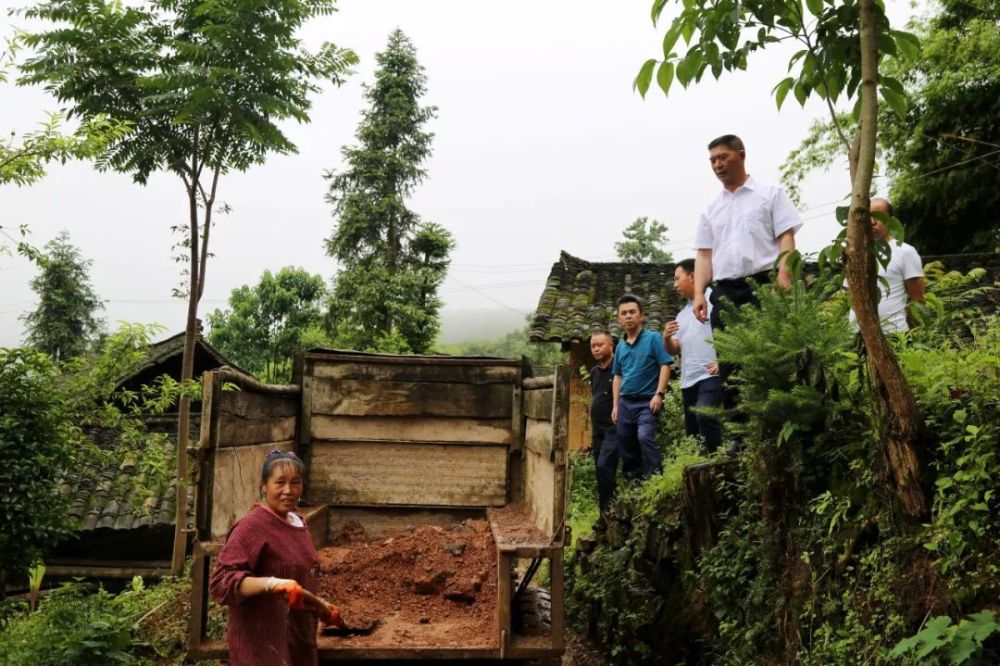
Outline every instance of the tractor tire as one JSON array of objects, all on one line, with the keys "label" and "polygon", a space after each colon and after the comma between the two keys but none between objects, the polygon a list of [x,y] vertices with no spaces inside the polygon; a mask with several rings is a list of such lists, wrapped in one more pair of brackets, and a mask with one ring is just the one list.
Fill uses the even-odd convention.
[{"label": "tractor tire", "polygon": [[514,601],[512,611],[512,627],[515,634],[525,636],[551,635],[551,599],[550,592],[542,588],[529,586]]}]

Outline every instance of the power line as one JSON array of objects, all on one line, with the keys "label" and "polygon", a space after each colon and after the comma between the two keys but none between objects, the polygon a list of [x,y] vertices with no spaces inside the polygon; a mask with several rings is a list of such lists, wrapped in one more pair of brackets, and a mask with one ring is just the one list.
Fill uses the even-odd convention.
[{"label": "power line", "polygon": [[512,311],[522,316],[527,316],[528,314],[492,297],[487,294],[480,291],[476,288],[463,282],[457,278],[452,278],[460,284],[480,295],[482,297],[494,303]]}]

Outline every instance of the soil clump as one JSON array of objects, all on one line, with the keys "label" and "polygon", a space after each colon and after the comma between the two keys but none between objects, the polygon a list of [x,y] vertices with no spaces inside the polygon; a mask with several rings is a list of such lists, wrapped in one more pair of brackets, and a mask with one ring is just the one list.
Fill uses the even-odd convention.
[{"label": "soil clump", "polygon": [[349,525],[333,538],[332,545],[318,551],[320,565],[319,594],[338,607],[348,625],[362,625],[375,622],[375,629],[370,634],[320,639],[346,642],[352,647],[495,647],[497,640],[497,611],[496,550],[493,536],[486,521],[468,520],[452,527],[421,526],[377,539],[370,539],[358,524]]}]

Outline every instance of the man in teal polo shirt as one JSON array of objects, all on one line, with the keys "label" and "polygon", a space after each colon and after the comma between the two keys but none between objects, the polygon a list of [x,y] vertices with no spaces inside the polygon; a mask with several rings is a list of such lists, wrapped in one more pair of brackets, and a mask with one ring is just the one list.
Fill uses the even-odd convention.
[{"label": "man in teal polo shirt", "polygon": [[641,469],[643,478],[662,471],[662,457],[656,439],[658,424],[658,415],[662,408],[670,372],[671,355],[666,351],[660,333],[642,329],[643,313],[641,299],[628,293],[618,300],[617,317],[625,333],[616,348],[613,366],[613,397],[612,420],[616,423],[623,469]]}]

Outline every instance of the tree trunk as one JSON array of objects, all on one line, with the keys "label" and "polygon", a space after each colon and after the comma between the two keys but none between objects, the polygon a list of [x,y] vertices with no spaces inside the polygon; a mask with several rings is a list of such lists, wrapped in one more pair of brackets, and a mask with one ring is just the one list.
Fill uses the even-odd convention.
[{"label": "tree trunk", "polygon": [[877,412],[881,420],[881,435],[884,460],[905,514],[915,517],[926,515],[927,503],[920,482],[920,472],[916,447],[920,432],[920,418],[915,399],[898,362],[882,331],[875,302],[876,274],[870,218],[870,190],[875,156],[877,116],[877,75],[878,59],[876,25],[877,12],[874,0],[860,0],[860,30],[862,75],[861,92],[861,111],[856,170],[852,184],[852,198],[847,230],[847,259],[845,271],[860,333],[867,351],[867,361]]},{"label": "tree trunk", "polygon": [[[171,573],[175,576],[182,574],[186,554],[188,529],[187,520],[187,451],[189,444],[190,416],[190,397],[185,393],[181,393],[178,411],[175,528],[171,565]],[[182,360],[181,383],[184,384],[193,378],[193,370],[196,338],[198,331],[197,311],[200,293],[199,284],[200,269],[198,237],[198,210],[196,185],[192,184],[188,189],[189,199],[190,269],[189,281],[188,310]]]}]

